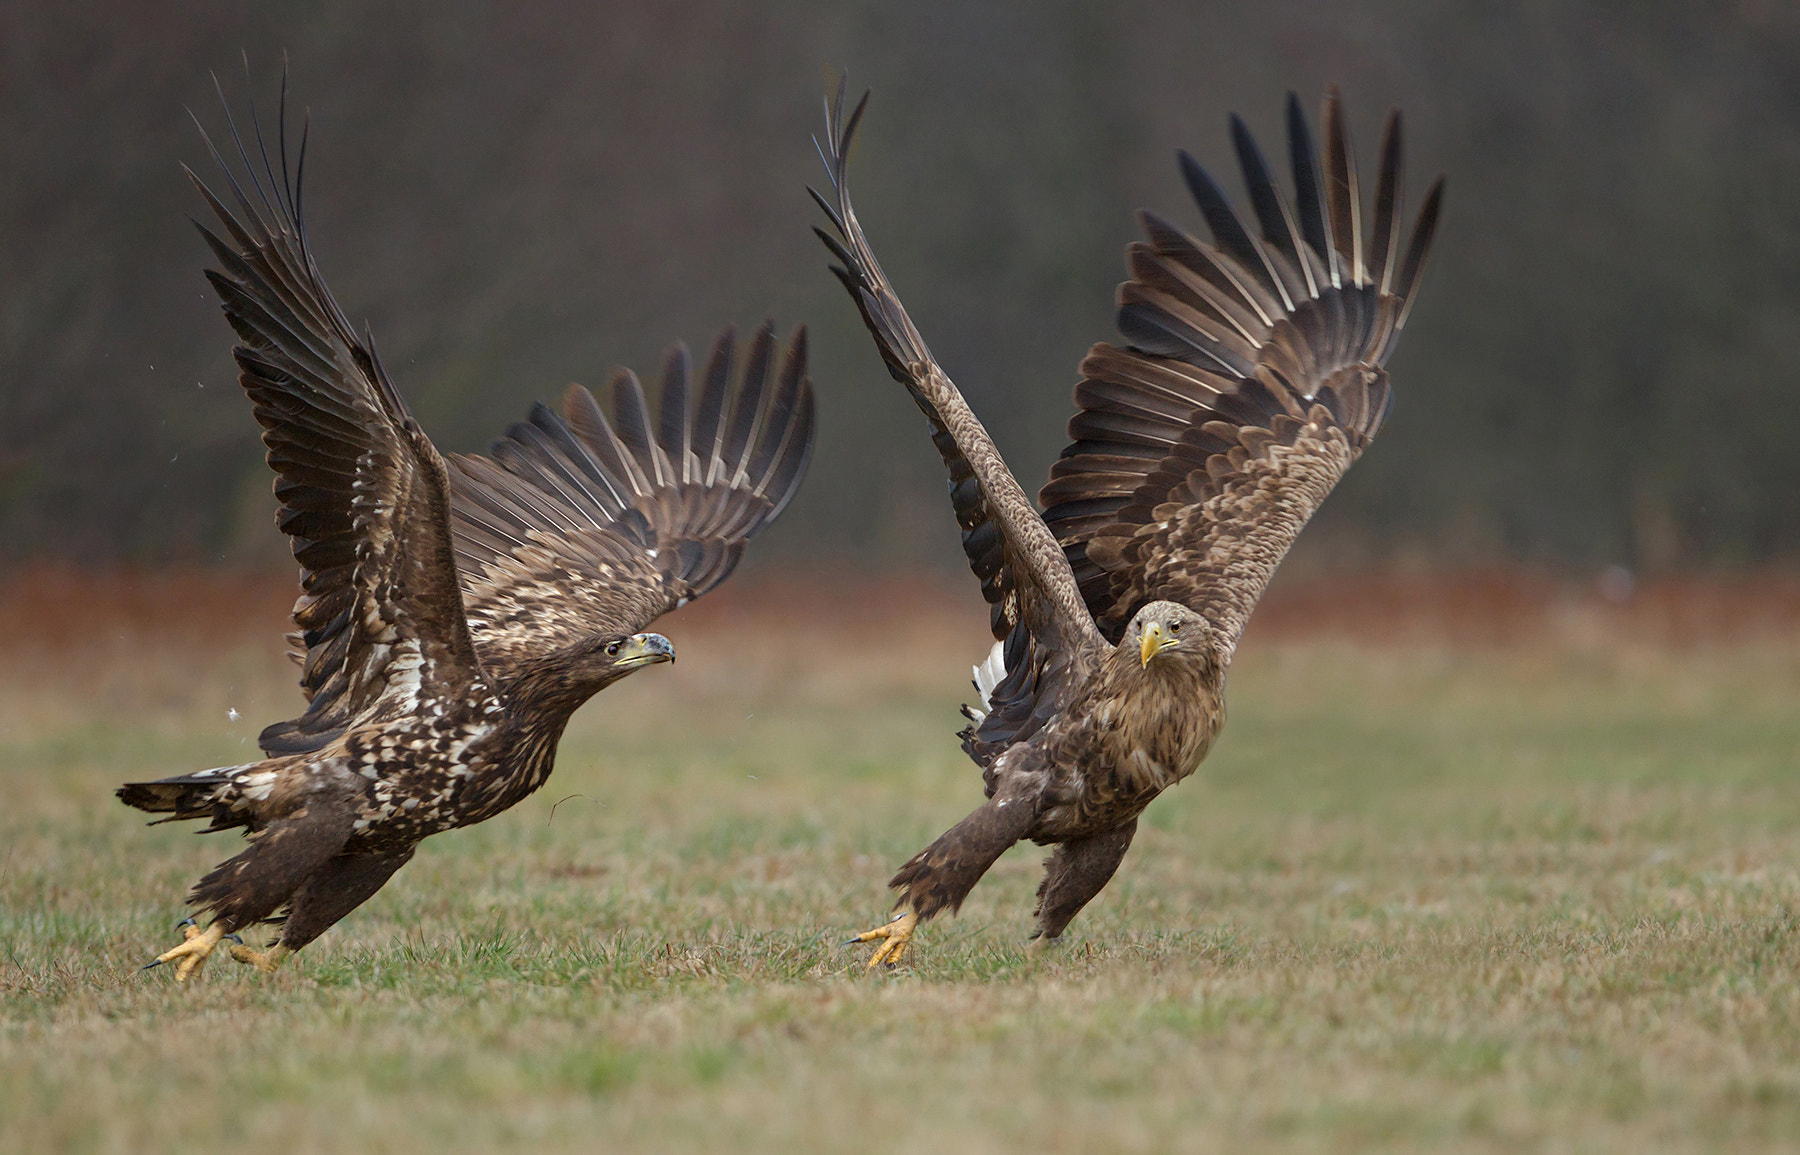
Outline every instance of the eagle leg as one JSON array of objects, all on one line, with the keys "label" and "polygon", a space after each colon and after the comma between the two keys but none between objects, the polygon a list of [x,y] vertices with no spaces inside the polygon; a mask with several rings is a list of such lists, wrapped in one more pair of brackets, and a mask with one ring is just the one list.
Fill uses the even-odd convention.
[{"label": "eagle leg", "polygon": [[412,858],[414,847],[409,845],[397,851],[341,852],[324,863],[308,877],[295,893],[279,937],[280,949],[287,953],[299,951],[377,892],[399,868]]},{"label": "eagle leg", "polygon": [[202,932],[192,918],[182,922],[185,941],[160,955],[143,969],[148,970],[168,962],[177,962],[176,980],[181,983],[198,973],[220,941],[227,936],[224,926],[215,921]]},{"label": "eagle leg", "polygon": [[895,965],[908,951],[917,925],[947,909],[954,913],[982,876],[1005,851],[1028,834],[1036,819],[1037,807],[1033,782],[1016,779],[1003,783],[995,795],[903,865],[888,885],[901,892],[897,905],[908,909],[893,921],[859,935],[853,942],[883,941],[871,957],[868,966]]},{"label": "eagle leg", "polygon": [[880,941],[881,945],[872,953],[867,965],[871,970],[884,965],[891,967],[899,964],[907,953],[920,918],[916,912],[907,911],[888,923],[861,933],[846,944]]},{"label": "eagle leg", "polygon": [[1128,849],[1136,830],[1136,817],[1121,825],[1090,836],[1061,843],[1045,862],[1045,874],[1038,890],[1037,930],[1031,938],[1039,944],[1057,941],[1072,918],[1110,881]]},{"label": "eagle leg", "polygon": [[230,956],[236,961],[253,967],[262,974],[272,974],[292,951],[284,945],[276,944],[263,951],[256,951],[240,943],[230,946]]}]

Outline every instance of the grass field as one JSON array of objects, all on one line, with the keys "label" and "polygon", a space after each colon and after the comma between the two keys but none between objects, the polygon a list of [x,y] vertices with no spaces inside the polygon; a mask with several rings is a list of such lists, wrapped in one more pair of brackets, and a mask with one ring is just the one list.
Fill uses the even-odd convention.
[{"label": "grass field", "polygon": [[613,689],[578,714],[549,787],[496,821],[432,840],[380,895],[270,979],[221,960],[188,989],[137,967],[174,941],[184,888],[238,844],[175,826],[148,827],[110,797],[117,782],[244,759],[261,725],[294,709],[291,669],[277,655],[286,582],[192,574],[108,581],[38,573],[0,590],[0,1152],[159,1151],[187,1142],[316,1151],[1043,1151],[1426,1149],[1585,1151],[1800,1150],[1800,596],[1792,582],[1652,588],[1622,608],[1543,585],[1493,578],[1302,583],[1273,595],[1233,670],[1230,725],[1200,774],[1155,803],[1121,874],[1055,950],[1026,951],[1040,852],[1027,846],[1004,857],[957,918],[929,925],[914,966],[872,977],[840,940],[884,917],[887,874],[979,799],[979,779],[950,734],[983,619],[963,585],[795,590],[750,581],[665,622],[682,658]]}]

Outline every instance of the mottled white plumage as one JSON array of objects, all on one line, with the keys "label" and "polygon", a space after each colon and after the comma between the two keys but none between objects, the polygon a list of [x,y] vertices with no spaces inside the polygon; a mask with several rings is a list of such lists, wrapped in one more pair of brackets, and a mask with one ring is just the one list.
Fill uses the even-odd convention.
[{"label": "mottled white plumage", "polygon": [[[674,659],[668,640],[643,630],[658,615],[724,581],[748,540],[778,515],[802,477],[812,442],[812,397],[801,330],[776,371],[772,327],[758,332],[743,372],[731,371],[737,342],[728,331],[718,340],[697,405],[688,402],[685,351],[672,356],[655,424],[633,376],[620,373],[611,422],[586,390],[571,388],[561,416],[541,405],[484,456],[467,456],[448,466],[414,419],[365,337],[358,337],[328,292],[307,248],[297,182],[281,147],[277,173],[258,131],[259,168],[239,141],[237,170],[222,161],[232,208],[196,179],[221,231],[200,227],[221,267],[207,273],[241,342],[235,352],[244,389],[254,404],[303,585],[292,616],[306,712],[262,731],[263,761],[122,786],[123,802],[173,819],[210,818],[210,829],[243,828],[251,845],[204,877],[189,896],[213,921],[165,956],[185,979],[224,936],[259,920],[283,917],[278,947],[269,955],[234,946],[233,956],[265,968],[307,943],[379,889],[424,837],[498,815],[544,783],[569,715],[592,695],[638,668]],[[683,457],[682,472],[667,469],[670,453]],[[688,445],[708,447],[701,463]]]}]

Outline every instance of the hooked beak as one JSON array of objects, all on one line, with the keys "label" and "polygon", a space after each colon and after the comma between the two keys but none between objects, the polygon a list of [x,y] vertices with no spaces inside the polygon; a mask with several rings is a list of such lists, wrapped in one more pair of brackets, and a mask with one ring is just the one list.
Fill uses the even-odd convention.
[{"label": "hooked beak", "polygon": [[657,633],[641,633],[626,638],[613,665],[616,669],[633,670],[645,666],[662,662],[673,662],[675,658],[674,648],[667,638]]},{"label": "hooked beak", "polygon": [[1164,650],[1176,647],[1179,643],[1178,638],[1171,632],[1167,630],[1159,622],[1150,622],[1144,628],[1140,650],[1141,664],[1146,667],[1156,655]]}]

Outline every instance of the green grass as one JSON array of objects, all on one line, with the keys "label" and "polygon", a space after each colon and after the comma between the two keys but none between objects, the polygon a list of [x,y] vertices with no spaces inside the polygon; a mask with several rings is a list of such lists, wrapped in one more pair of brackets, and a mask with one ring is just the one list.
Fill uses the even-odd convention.
[{"label": "green grass", "polygon": [[884,917],[890,870],[976,802],[980,781],[950,735],[968,645],[957,630],[934,632],[883,665],[881,639],[861,635],[863,658],[820,672],[809,661],[858,633],[845,624],[815,634],[674,632],[684,660],[613,690],[579,714],[549,787],[497,821],[431,840],[382,893],[271,979],[221,961],[187,989],[137,966],[173,942],[184,888],[237,843],[174,826],[147,827],[110,798],[117,781],[241,759],[258,726],[292,704],[287,671],[253,647],[181,650],[168,666],[65,652],[50,673],[0,675],[0,1151],[156,1151],[192,1141],[278,1145],[283,1151],[942,1150],[1794,1150],[1800,1141],[1800,646],[1790,641],[1690,653],[1547,642],[1505,650],[1251,642],[1232,677],[1230,725],[1202,773],[1155,803],[1120,876],[1051,952],[1026,951],[1040,850],[1005,856],[957,918],[928,926],[914,966],[872,977],[840,940]]}]

